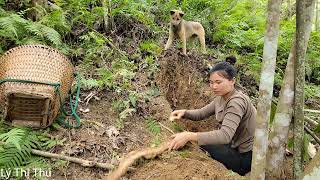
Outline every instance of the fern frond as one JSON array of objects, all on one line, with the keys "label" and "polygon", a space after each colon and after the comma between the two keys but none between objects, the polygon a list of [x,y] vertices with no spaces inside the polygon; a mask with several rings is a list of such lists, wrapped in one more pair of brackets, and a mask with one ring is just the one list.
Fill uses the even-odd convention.
[{"label": "fern frond", "polygon": [[53,44],[57,45],[61,45],[61,37],[59,33],[55,30],[49,27],[43,25],[42,28],[43,33],[44,37],[50,40]]},{"label": "fern frond", "polygon": [[26,146],[22,144],[21,145],[21,150],[17,149],[17,147],[16,146],[12,144],[9,144],[4,146],[4,150],[0,151],[0,158],[1,156],[0,163],[0,167],[11,168],[19,167],[20,166],[24,165],[24,161],[25,162],[30,158],[31,154],[31,149],[30,149]]},{"label": "fern frond", "polygon": [[31,156],[31,152],[32,148],[37,148],[39,147],[38,143],[38,139],[36,135],[32,134],[28,129],[14,128],[9,131],[0,135],[0,141],[4,143],[0,145],[0,158],[1,156],[0,163],[0,167],[11,168],[19,167],[25,164]]},{"label": "fern frond", "polygon": [[81,86],[85,88],[86,89],[91,89],[96,87],[100,87],[99,84],[99,82],[95,79],[86,79],[82,78],[81,81]]},{"label": "fern frond", "polygon": [[17,128],[13,128],[15,129],[12,129],[8,132],[0,135],[0,141],[6,142],[4,143],[7,144],[11,144],[15,145],[16,148],[20,150],[21,150],[20,143],[21,141],[24,137],[26,133],[25,130]]},{"label": "fern frond", "polygon": [[[0,17],[4,16],[6,13],[6,11],[2,8],[0,6]],[[1,4],[1,3],[0,2],[0,4]]]},{"label": "fern frond", "polygon": [[61,45],[61,37],[59,33],[55,30],[51,28],[37,22],[33,22],[25,26],[26,29],[33,34],[37,36],[42,38],[47,39],[51,42],[56,45]]},{"label": "fern frond", "polygon": [[28,21],[19,16],[15,14],[11,14],[11,15],[3,17],[0,17],[0,29],[2,32],[0,35],[1,36],[12,38],[14,39],[18,39],[20,33],[24,33],[21,30],[21,26],[22,26],[28,23]]},{"label": "fern frond", "polygon": [[50,149],[58,145],[63,145],[63,144],[62,140],[56,139],[55,138],[53,139],[46,137],[47,138],[43,137],[42,141],[46,141],[45,142],[41,144],[41,147],[45,149]]},{"label": "fern frond", "polygon": [[67,21],[66,17],[66,13],[65,13],[60,9],[58,10],[56,10],[45,16],[39,21],[40,23],[47,26],[48,27],[50,27],[56,30],[62,34],[65,34],[71,31],[71,27],[69,22]]},{"label": "fern frond", "polygon": [[43,43],[43,38],[41,38],[37,36],[29,36],[24,38],[20,40],[15,41],[17,42],[15,43],[19,45],[32,44],[43,44],[45,45],[44,41]]},{"label": "fern frond", "polygon": [[161,128],[158,122],[157,123],[154,119],[150,118],[148,120],[147,118],[146,124],[147,122],[147,127],[150,132],[156,135],[160,133],[161,132]]},{"label": "fern frond", "polygon": [[43,36],[41,30],[41,24],[39,23],[31,23],[25,26],[25,28],[30,32],[37,36],[39,36],[43,38]]}]

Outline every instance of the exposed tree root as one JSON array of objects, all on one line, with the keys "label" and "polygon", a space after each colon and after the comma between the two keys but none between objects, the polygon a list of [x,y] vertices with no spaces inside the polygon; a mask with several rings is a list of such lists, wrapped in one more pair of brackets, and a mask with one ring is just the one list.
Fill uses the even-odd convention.
[{"label": "exposed tree root", "polygon": [[130,152],[127,156],[120,161],[119,167],[108,175],[108,176],[104,178],[102,179],[109,180],[117,180],[127,172],[129,167],[130,166],[138,159],[142,157],[147,159],[151,159],[161,154],[168,149],[169,145],[169,142],[165,142],[158,147],[156,148],[150,148],[140,151],[134,151]]}]

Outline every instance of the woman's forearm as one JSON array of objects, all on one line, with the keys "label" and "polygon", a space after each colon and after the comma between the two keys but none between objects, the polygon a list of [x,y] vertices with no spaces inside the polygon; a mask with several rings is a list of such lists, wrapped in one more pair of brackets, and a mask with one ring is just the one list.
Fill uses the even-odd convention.
[{"label": "woman's forearm", "polygon": [[211,102],[211,103],[205,106],[200,109],[190,110],[186,110],[183,117],[188,119],[196,121],[205,119],[206,118],[214,114],[215,113],[215,109],[214,102]]}]

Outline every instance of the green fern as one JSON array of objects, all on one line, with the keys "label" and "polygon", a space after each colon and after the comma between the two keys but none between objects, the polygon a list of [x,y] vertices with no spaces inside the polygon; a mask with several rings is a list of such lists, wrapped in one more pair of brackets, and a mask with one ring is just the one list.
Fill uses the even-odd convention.
[{"label": "green fern", "polygon": [[31,150],[32,148],[36,148],[38,147],[37,138],[34,134],[30,134],[30,132],[26,129],[15,128],[13,129],[12,129],[6,133],[0,135],[0,141],[2,142],[0,146],[1,147],[0,152],[0,167],[11,168],[19,167],[20,166],[24,165],[27,160],[31,157]]},{"label": "green fern", "polygon": [[87,79],[81,78],[81,85],[82,89],[87,90],[89,90],[95,88],[100,88],[100,86],[98,80],[90,78]]},{"label": "green fern", "polygon": [[14,14],[11,14],[11,15],[3,17],[0,17],[0,36],[12,39],[19,39],[20,35],[22,32],[23,26],[29,22],[18,15]]},{"label": "green fern", "polygon": [[152,133],[156,135],[157,135],[161,132],[161,128],[158,122],[157,122],[153,119],[152,118],[148,118],[146,121],[148,130]]},{"label": "green fern", "polygon": [[13,41],[17,44],[25,44],[29,42],[42,42],[47,40],[48,41],[57,46],[60,46],[62,43],[60,34],[57,31],[50,27],[44,25],[38,22],[34,22],[27,20],[16,14],[4,13],[6,14],[0,16],[0,36]]},{"label": "green fern", "polygon": [[51,28],[37,22],[33,22],[25,26],[26,29],[32,33],[42,38],[47,39],[53,43],[53,44],[57,45],[61,45],[61,37],[59,33],[55,30]]},{"label": "green fern", "polygon": [[66,13],[64,13],[61,9],[53,11],[49,14],[48,14],[42,18],[39,22],[42,24],[52,28],[56,30],[60,33],[62,34],[66,34],[70,32],[71,31],[71,27],[67,20],[66,19]]},{"label": "green fern", "polygon": [[173,131],[179,132],[183,132],[184,131],[184,127],[175,122],[171,123],[171,127],[175,130]]},{"label": "green fern", "polygon": [[8,132],[0,135],[0,141],[2,141],[6,144],[12,144],[20,150],[21,150],[20,143],[23,138],[25,134],[25,130],[21,129],[13,129]]},{"label": "green fern", "polygon": [[39,142],[40,140],[39,147],[41,147],[43,149],[47,150],[52,148],[58,145],[63,145],[63,140],[58,139],[56,138],[52,138],[44,135],[40,135],[39,137],[38,135]]}]

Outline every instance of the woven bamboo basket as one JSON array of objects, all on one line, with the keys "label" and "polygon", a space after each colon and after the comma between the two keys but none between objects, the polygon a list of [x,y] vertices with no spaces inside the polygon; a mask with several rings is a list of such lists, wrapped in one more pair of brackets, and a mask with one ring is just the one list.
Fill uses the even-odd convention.
[{"label": "woven bamboo basket", "polygon": [[[68,96],[74,77],[74,68],[70,61],[62,54],[53,48],[42,45],[25,45],[9,49],[0,59],[0,82],[3,81],[0,85],[0,110],[1,108],[5,119],[15,125],[20,125],[38,128],[43,128],[51,125],[59,112],[61,104],[61,99],[63,100]],[[51,85],[50,84],[56,84],[60,83],[59,87]],[[11,81],[13,78],[14,82]]]}]

